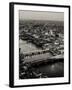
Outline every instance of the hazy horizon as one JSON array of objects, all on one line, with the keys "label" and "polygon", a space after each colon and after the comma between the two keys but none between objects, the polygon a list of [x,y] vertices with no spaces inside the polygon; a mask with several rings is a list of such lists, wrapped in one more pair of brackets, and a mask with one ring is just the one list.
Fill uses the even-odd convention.
[{"label": "hazy horizon", "polygon": [[64,21],[64,13],[62,12],[51,12],[47,11],[49,12],[45,11],[29,11],[25,10],[27,11],[23,10],[20,10],[19,13],[19,20],[40,20],[53,21]]}]

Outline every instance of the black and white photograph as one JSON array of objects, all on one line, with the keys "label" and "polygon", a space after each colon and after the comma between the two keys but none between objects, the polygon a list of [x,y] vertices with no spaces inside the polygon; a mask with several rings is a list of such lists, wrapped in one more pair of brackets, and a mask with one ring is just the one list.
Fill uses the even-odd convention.
[{"label": "black and white photograph", "polygon": [[11,54],[10,59],[10,87],[21,86],[31,86],[46,85],[50,85],[65,84],[69,84],[70,82],[70,52],[69,48],[70,44],[70,8],[69,6],[57,5],[38,4],[16,3],[10,3],[10,39],[11,37],[10,46],[11,50],[10,51]]},{"label": "black and white photograph", "polygon": [[64,13],[60,12],[61,13],[57,12],[52,12],[30,11],[19,11],[19,78],[21,79],[44,78],[60,77],[64,77]]}]

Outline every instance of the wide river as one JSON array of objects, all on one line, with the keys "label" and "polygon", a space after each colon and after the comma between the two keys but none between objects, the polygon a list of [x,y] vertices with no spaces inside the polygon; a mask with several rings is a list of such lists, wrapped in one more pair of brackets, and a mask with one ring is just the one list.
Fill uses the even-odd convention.
[{"label": "wide river", "polygon": [[[46,73],[48,77],[63,77],[64,75],[64,63],[62,62],[54,62],[56,63],[52,63],[44,65],[43,65],[36,67],[35,68],[36,73],[37,72]],[[34,44],[30,43],[29,43],[26,41],[20,40],[19,44],[19,48],[20,47],[22,52],[25,53],[27,53],[41,50],[42,49],[38,49]]]},{"label": "wide river", "polygon": [[25,53],[27,53],[37,51],[42,50],[38,48],[33,44],[27,41],[23,40],[20,39],[19,43],[19,47],[20,47],[22,52]]}]

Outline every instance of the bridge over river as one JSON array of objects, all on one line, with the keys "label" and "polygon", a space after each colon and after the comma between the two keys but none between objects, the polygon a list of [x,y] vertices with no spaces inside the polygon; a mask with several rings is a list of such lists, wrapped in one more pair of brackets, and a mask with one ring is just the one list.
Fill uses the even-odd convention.
[{"label": "bridge over river", "polygon": [[55,56],[52,55],[52,54],[48,49],[44,50],[38,48],[33,44],[29,42],[30,43],[26,42],[28,41],[20,40],[20,45],[21,51],[24,55],[24,60],[23,58],[24,63],[28,63],[29,62],[34,63],[39,62],[43,62],[57,60],[61,60],[65,57],[64,56],[63,54]]},{"label": "bridge over river", "polygon": [[[23,54],[24,58],[22,59],[22,63],[20,63],[20,72],[19,76],[20,74],[20,79],[36,78],[40,78],[53,77],[63,77],[64,75],[64,56],[62,55],[53,56],[50,52],[49,53],[47,48],[47,50],[43,50],[39,48],[38,48],[33,44],[29,42],[22,40],[20,40],[19,44],[19,48],[21,48],[21,53]],[[24,71],[24,67],[29,67],[29,65],[27,66],[23,64],[27,64],[25,63],[30,63],[31,65],[31,70],[29,70],[30,68],[27,70],[28,74],[26,73]],[[52,63],[47,63],[50,62]],[[26,76],[24,75],[26,74]],[[32,77],[31,75],[32,73]]]}]

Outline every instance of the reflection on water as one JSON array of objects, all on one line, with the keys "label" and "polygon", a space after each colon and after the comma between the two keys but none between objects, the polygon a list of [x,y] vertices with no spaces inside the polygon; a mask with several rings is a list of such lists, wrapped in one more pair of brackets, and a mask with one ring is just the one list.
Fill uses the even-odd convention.
[{"label": "reflection on water", "polygon": [[43,74],[48,76],[49,77],[63,77],[64,75],[64,63],[62,62],[54,62],[56,63],[52,63],[48,64],[35,67],[35,69],[37,73],[40,72]]},{"label": "reflection on water", "polygon": [[[26,73],[27,75],[26,75],[26,77],[24,75],[20,77],[24,79],[24,78],[32,78],[33,76],[31,77],[30,76],[27,77],[27,75],[29,75],[30,73],[33,73],[33,72],[37,74],[41,73],[41,78],[43,77],[44,78],[44,77],[63,77],[64,76],[64,62],[63,61],[59,61],[59,62],[53,62],[53,63],[42,64],[42,65],[35,66],[33,67],[34,70],[31,69],[31,72],[29,72],[29,70],[27,71],[27,73]],[[25,53],[25,52],[27,53],[27,52],[36,51],[36,50],[41,50],[37,48],[34,44],[31,43],[30,42],[28,43],[27,41],[20,40],[20,42],[19,42],[19,46],[20,47],[22,52]],[[36,57],[36,56],[35,56]],[[46,56],[45,56],[46,57]],[[20,71],[21,71],[21,70]],[[23,71],[24,72],[24,71]],[[28,73],[28,74],[27,74]],[[36,77],[36,76],[35,77]]]}]

